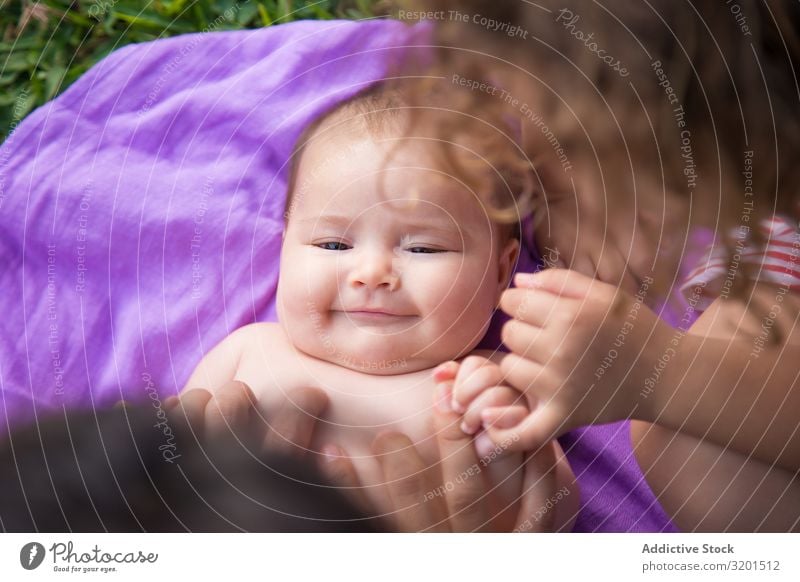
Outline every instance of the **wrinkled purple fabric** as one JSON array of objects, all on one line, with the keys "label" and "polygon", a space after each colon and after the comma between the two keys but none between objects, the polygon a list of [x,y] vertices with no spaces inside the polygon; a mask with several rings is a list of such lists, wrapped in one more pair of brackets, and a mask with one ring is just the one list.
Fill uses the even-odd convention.
[{"label": "wrinkled purple fabric", "polygon": [[[144,401],[177,393],[203,354],[240,325],[276,319],[275,299],[289,151],[302,128],[322,111],[380,78],[414,35],[404,24],[389,21],[359,22],[299,22],[252,31],[189,35],[120,49],[91,69],[60,97],[31,114],[0,147],[0,417],[10,426],[63,407],[107,406],[119,400]],[[577,431],[561,439],[580,481],[582,500],[576,531],[665,531],[674,529],[649,490],[632,455],[626,423]],[[519,269],[533,270],[536,258],[527,250]],[[488,335],[496,342],[500,317]]]}]

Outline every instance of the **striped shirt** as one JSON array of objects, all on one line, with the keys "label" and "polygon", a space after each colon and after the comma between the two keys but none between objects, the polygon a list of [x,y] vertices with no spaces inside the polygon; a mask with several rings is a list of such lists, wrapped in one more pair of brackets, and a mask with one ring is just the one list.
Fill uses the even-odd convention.
[{"label": "striped shirt", "polygon": [[727,296],[741,265],[745,263],[752,266],[755,278],[759,281],[767,281],[794,291],[800,291],[800,226],[797,222],[781,216],[763,221],[759,227],[765,239],[763,243],[756,245],[748,241],[749,227],[744,226],[733,233],[733,248],[727,247],[723,244],[711,245],[688,276],[681,287],[681,291],[686,298],[691,295],[700,296],[696,306],[699,311],[705,310],[717,297]]}]

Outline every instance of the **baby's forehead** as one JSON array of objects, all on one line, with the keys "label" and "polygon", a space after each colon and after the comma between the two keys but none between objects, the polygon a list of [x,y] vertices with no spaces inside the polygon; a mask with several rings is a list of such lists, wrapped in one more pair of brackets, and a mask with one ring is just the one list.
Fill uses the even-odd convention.
[{"label": "baby's forehead", "polygon": [[488,213],[482,197],[470,187],[462,177],[444,164],[439,149],[427,140],[406,139],[403,135],[387,131],[377,133],[368,131],[361,125],[350,123],[333,129],[324,125],[310,139],[302,155],[292,197],[292,210],[306,218],[328,214],[355,216],[377,208],[400,219],[428,218],[431,214],[448,217],[451,223],[458,225],[463,224],[488,223]]},{"label": "baby's forehead", "polygon": [[351,204],[346,196],[321,207],[308,205],[297,209],[296,219],[309,224],[315,223],[345,226],[359,222],[372,221],[383,224],[436,225],[445,228],[476,227],[479,223],[488,224],[490,220],[487,213],[475,202],[468,202],[469,194],[464,192],[451,195],[387,196],[381,199],[359,200],[357,196]]}]

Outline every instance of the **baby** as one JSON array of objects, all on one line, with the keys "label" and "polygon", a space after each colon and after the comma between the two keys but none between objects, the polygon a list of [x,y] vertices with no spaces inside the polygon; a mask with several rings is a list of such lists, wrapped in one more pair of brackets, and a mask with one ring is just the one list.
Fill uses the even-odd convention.
[{"label": "baby", "polygon": [[[509,283],[519,251],[518,226],[491,220],[489,206],[509,188],[484,161],[483,176],[494,174],[492,194],[473,191],[461,168],[480,166],[480,158],[465,143],[455,146],[453,156],[441,156],[442,144],[423,137],[409,137],[401,97],[379,88],[361,94],[311,124],[297,144],[289,187],[277,298],[279,323],[256,323],[235,331],[204,357],[185,387],[215,389],[234,378],[250,386],[265,411],[274,410],[292,388],[314,386],[325,389],[330,399],[329,412],[316,433],[314,449],[334,442],[349,453],[371,500],[380,508],[382,476],[369,445],[379,431],[395,430],[408,434],[433,472],[438,470],[438,453],[432,429],[430,412],[435,384],[433,371],[440,363],[472,355],[470,366],[479,377],[482,361],[499,361],[503,354],[473,351],[486,332],[501,295]],[[480,434],[476,437],[477,455],[494,458],[481,477],[498,486],[498,497],[509,511],[498,511],[496,525],[503,529],[512,523],[522,487],[522,455],[509,453]],[[505,387],[466,411],[465,422],[478,423],[482,407],[518,403],[519,394]]]}]

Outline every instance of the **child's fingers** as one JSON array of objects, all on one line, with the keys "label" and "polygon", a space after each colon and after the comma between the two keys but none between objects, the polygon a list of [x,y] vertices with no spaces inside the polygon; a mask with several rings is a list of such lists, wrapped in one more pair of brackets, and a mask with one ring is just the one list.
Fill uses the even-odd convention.
[{"label": "child's fingers", "polygon": [[501,329],[501,341],[511,352],[534,362],[545,363],[553,351],[553,342],[562,341],[564,337],[554,337],[555,334],[517,320],[508,320]]},{"label": "child's fingers", "polygon": [[463,361],[456,377],[453,389],[453,409],[459,413],[463,413],[475,397],[488,388],[502,383],[502,373],[499,367],[487,359],[479,356],[470,356]]},{"label": "child's fingers", "polygon": [[[550,407],[542,406],[523,416],[517,424],[513,426],[514,415],[519,415],[521,411],[513,412],[506,410],[504,420],[497,419],[493,422],[488,422],[486,426],[486,432],[495,444],[505,443],[510,451],[534,451],[557,436],[557,430],[560,425],[560,420],[552,411]],[[487,416],[495,414],[493,408],[491,413],[487,412]]]},{"label": "child's fingers", "polygon": [[534,273],[517,273],[514,278],[514,283],[517,288],[539,289],[563,297],[567,297],[575,299],[582,299],[587,296],[595,285],[603,285],[595,279],[576,270],[551,268]]},{"label": "child's fingers", "polygon": [[499,306],[507,314],[514,319],[538,327],[544,327],[554,315],[560,312],[562,306],[567,303],[575,303],[574,299],[561,297],[545,291],[527,288],[511,288],[504,291],[501,295]]},{"label": "child's fingers", "polygon": [[503,383],[517,389],[525,395],[530,409],[534,407],[541,395],[548,395],[556,391],[559,386],[551,372],[545,366],[541,364],[513,353],[509,353],[504,356],[499,365],[503,379]]},{"label": "child's fingers", "polygon": [[467,434],[475,434],[481,428],[482,420],[481,414],[485,409],[495,407],[503,407],[515,404],[521,404],[526,411],[528,407],[524,407],[525,401],[521,393],[507,386],[495,386],[486,390],[475,398],[470,404],[464,414],[461,425],[461,429]]}]

